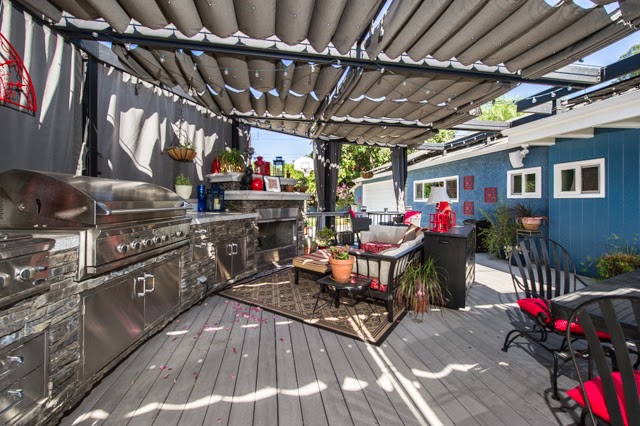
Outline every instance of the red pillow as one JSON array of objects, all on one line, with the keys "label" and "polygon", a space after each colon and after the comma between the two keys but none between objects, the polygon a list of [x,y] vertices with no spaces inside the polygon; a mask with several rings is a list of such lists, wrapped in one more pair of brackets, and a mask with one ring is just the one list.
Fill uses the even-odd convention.
[{"label": "red pillow", "polygon": [[[610,423],[610,418],[604,397],[604,392],[601,379],[598,377],[584,383],[585,390],[594,414]],[[626,401],[621,398],[624,394],[622,386],[622,380],[619,372],[613,372],[612,377],[618,398],[618,402],[622,410],[624,425],[628,426],[628,421],[626,413]],[[566,393],[579,404],[586,408],[586,403],[580,386],[575,387]],[[640,372],[634,371],[637,386],[640,390]]]},{"label": "red pillow", "polygon": [[537,298],[523,298],[516,301],[520,309],[533,316],[541,319],[544,323],[548,324],[551,319],[551,314],[548,306],[544,299]]},{"label": "red pillow", "polygon": [[355,219],[357,217],[355,212],[351,209],[349,209],[349,213],[351,217],[351,218]]}]

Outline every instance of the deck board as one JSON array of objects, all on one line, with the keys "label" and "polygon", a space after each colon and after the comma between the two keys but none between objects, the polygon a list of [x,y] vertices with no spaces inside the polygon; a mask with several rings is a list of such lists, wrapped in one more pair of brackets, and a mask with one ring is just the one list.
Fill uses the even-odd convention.
[{"label": "deck board", "polygon": [[[550,398],[549,368],[551,361],[549,354],[532,348],[523,341],[511,347],[507,353],[501,351],[504,336],[521,317],[515,304],[514,290],[508,273],[477,264],[477,279],[470,292],[466,309],[430,313],[419,322],[407,315],[379,347],[216,296],[188,310],[135,351],[100,382],[60,425],[126,424],[135,425],[286,424],[343,425],[348,424],[521,425],[574,424],[580,411],[566,401],[559,402]],[[576,384],[571,370],[559,380],[561,390]],[[160,372],[160,364],[173,369]]]}]

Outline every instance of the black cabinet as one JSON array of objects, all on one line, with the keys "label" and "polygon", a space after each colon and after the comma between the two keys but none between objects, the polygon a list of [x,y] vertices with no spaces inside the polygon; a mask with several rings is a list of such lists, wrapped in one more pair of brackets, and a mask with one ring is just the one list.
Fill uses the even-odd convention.
[{"label": "black cabinet", "polygon": [[455,227],[444,233],[426,232],[424,240],[424,258],[431,257],[435,259],[437,265],[441,270],[441,281],[445,283],[448,302],[446,307],[455,308],[464,308],[466,304],[466,296],[475,278],[475,227],[469,225],[460,227]]}]

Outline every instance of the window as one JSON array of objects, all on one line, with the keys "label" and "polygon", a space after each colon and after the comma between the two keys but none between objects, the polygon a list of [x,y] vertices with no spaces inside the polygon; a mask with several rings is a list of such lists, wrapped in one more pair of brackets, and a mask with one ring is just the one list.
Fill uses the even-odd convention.
[{"label": "window", "polygon": [[541,167],[536,167],[534,168],[522,169],[507,171],[507,198],[541,198],[541,190],[542,186],[541,179]]},{"label": "window", "polygon": [[565,163],[554,164],[554,198],[605,198],[605,161],[603,157],[599,159],[587,160],[584,161]]},{"label": "window", "polygon": [[451,199],[451,202],[458,202],[458,176],[451,176],[449,177],[422,180],[414,182],[414,201],[420,201],[425,202],[427,201],[431,191],[431,187],[437,186],[442,187],[446,187],[447,193]]}]

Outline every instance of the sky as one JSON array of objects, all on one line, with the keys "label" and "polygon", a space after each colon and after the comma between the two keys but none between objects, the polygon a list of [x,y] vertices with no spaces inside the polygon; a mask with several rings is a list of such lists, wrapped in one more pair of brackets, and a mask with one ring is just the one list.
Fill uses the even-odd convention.
[{"label": "sky", "polygon": [[[282,156],[286,163],[292,163],[295,159],[305,155],[310,155],[312,151],[312,145],[311,140],[256,128],[251,128],[251,135],[252,145],[255,150],[254,159],[258,155],[264,156],[265,161],[273,161],[276,156]],[[581,64],[603,66],[616,62],[620,56],[628,51],[634,45],[640,43],[640,33],[637,32],[585,58]],[[504,95],[509,98],[526,98],[544,90],[550,86],[523,84]]]}]

